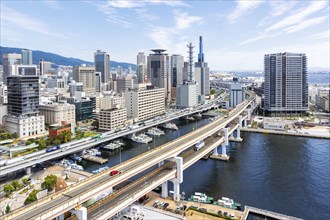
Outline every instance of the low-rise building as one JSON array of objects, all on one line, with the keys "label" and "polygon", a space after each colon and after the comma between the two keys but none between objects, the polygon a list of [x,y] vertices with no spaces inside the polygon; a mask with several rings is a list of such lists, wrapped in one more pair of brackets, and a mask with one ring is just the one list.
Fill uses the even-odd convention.
[{"label": "low-rise building", "polygon": [[125,108],[120,108],[122,109],[110,109],[100,110],[99,119],[99,129],[104,130],[114,130],[117,128],[123,127],[125,125],[127,118],[127,112]]},{"label": "low-rise building", "polygon": [[45,123],[50,124],[48,125],[56,124],[60,124],[64,122],[68,124],[73,123],[75,123],[75,105],[66,103],[52,103],[48,104],[44,104],[40,105],[39,106],[40,115],[44,115],[45,117]]},{"label": "low-rise building", "polygon": [[70,132],[71,132],[71,124],[65,124],[67,125],[58,126],[50,127],[49,130],[49,138],[55,138],[60,134],[67,131]]},{"label": "low-rise building", "polygon": [[17,134],[19,138],[21,138],[38,135],[42,135],[46,134],[45,125],[45,120],[43,115],[29,116],[23,116],[19,117],[11,115],[7,115],[3,117],[3,119],[6,130],[10,133],[15,133]]},{"label": "low-rise building", "polygon": [[264,118],[263,121],[263,127],[264,129],[277,130],[285,130],[285,128],[286,122],[284,120],[280,119],[274,119],[268,118]]},{"label": "low-rise building", "polygon": [[125,104],[127,111],[127,118],[131,118],[135,121],[139,121],[161,115],[165,113],[165,101],[164,88],[157,88],[153,86],[147,86],[144,88],[134,89],[130,90],[125,93]]}]

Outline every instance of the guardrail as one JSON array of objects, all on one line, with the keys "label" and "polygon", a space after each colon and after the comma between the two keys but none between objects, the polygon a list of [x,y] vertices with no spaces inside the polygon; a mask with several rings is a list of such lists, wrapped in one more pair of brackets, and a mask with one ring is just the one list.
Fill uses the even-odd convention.
[{"label": "guardrail", "polygon": [[[212,122],[196,130],[185,135],[170,142],[165,146],[163,145],[147,152],[143,154],[126,161],[111,168],[114,169],[119,169],[127,164],[146,156],[147,154],[151,154],[177,142],[184,140],[184,139],[197,133],[203,132],[206,130],[204,134],[203,134],[198,137],[194,138],[183,144],[178,148],[173,149],[165,150],[166,154],[163,154],[158,160],[164,160],[168,158],[172,157],[172,155],[177,155],[182,151],[201,140],[202,140],[216,132],[222,127],[229,123],[241,113],[252,101],[244,101],[239,109],[234,109],[226,120],[221,118],[219,118]],[[15,211],[6,215],[4,219],[9,219],[14,218],[20,215],[24,212],[29,211],[44,203],[48,202],[55,198],[57,198],[76,189],[84,184],[88,184],[94,180],[100,178],[105,175],[108,175],[108,169],[98,174],[96,174],[91,177],[85,179],[78,183],[72,185],[70,188],[66,188],[58,192],[52,194],[38,201],[26,206],[22,207]],[[67,207],[68,210],[72,208],[72,200],[74,201],[73,205],[76,205],[76,202],[83,202],[78,196],[78,200],[76,197],[70,199],[69,204]],[[58,205],[52,208],[56,209],[55,210],[59,209],[63,205]],[[212,125],[216,126],[210,130],[209,130],[208,126]],[[51,216],[44,215],[40,217],[49,217]],[[216,124],[222,121],[224,120],[224,123]],[[88,191],[96,189],[94,187]],[[84,196],[89,195],[85,193]],[[159,161],[154,162],[158,163]],[[169,153],[169,151],[173,151]]]}]

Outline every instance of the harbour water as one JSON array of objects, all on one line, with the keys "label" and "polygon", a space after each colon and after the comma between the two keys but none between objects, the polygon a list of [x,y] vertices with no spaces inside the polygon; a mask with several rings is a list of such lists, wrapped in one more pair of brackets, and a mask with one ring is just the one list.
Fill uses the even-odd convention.
[{"label": "harbour water", "polygon": [[[229,197],[242,204],[269,210],[306,219],[330,219],[330,139],[313,139],[289,136],[268,135],[253,133],[242,133],[243,143],[231,143],[227,151],[230,157],[228,162],[213,160],[200,160],[184,172],[184,181],[181,185],[181,190],[185,192],[187,198],[195,192],[203,192],[214,198]],[[109,158],[108,167],[133,157],[187,133],[209,122],[207,118],[196,122],[174,121],[179,127],[179,131],[167,131],[164,136],[157,137],[154,141],[148,144],[138,144],[128,140],[122,140],[125,144],[120,152],[112,154],[108,151],[102,151],[103,157]],[[86,171],[92,171],[101,166],[90,162],[82,161]]]}]

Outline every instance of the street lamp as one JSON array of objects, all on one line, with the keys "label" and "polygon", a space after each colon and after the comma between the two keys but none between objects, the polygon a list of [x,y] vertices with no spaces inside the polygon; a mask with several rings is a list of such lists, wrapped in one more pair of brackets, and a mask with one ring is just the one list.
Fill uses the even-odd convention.
[{"label": "street lamp", "polygon": [[120,164],[121,162],[121,149],[122,149],[120,145],[120,156],[119,154],[120,158]]}]

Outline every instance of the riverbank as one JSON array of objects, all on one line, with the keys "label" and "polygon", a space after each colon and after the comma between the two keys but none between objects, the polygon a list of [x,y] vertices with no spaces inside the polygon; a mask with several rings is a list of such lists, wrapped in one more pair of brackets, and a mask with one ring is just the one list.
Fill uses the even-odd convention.
[{"label": "riverbank", "polygon": [[269,134],[284,135],[293,136],[304,137],[313,138],[330,139],[330,128],[318,127],[314,128],[310,128],[306,129],[307,128],[301,129],[296,131],[292,130],[285,131],[273,130],[258,128],[257,129],[251,128],[242,128],[241,131],[248,132],[261,133],[265,134]]}]

